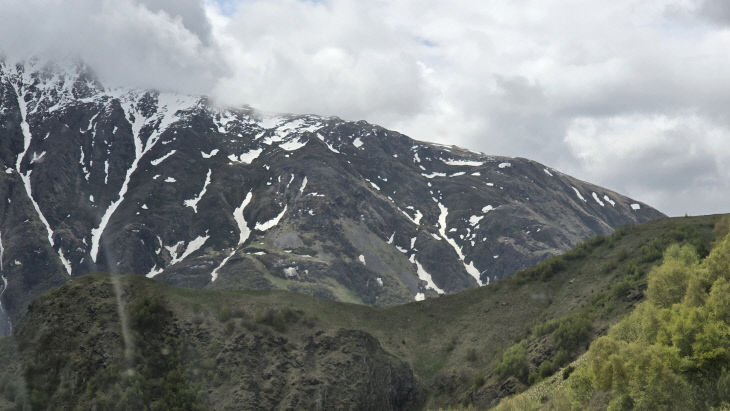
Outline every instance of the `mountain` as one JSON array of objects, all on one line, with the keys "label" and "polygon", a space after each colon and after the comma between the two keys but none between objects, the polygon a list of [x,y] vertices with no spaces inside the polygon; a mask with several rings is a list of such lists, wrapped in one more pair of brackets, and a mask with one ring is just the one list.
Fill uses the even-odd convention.
[{"label": "mountain", "polygon": [[[435,409],[471,404],[480,410],[496,405],[500,398],[521,391],[580,356],[591,342],[644,301],[648,273],[661,262],[663,251],[673,243],[692,244],[704,256],[712,246],[720,216],[659,219],[591,240],[568,252],[488,286],[394,307],[376,307],[336,302],[285,291],[194,290],[177,288],[139,276],[91,275],[78,277],[34,301],[12,335],[0,340],[0,408],[17,409],[29,401],[38,410],[51,404],[58,409],[140,409],[143,403],[151,409]],[[512,360],[513,347],[525,347],[524,355]]]},{"label": "mountain", "polygon": [[91,272],[135,273],[185,287],[216,289],[285,289],[336,300],[382,306],[407,302],[487,284],[573,247],[583,239],[663,216],[645,204],[581,181],[528,159],[489,156],[455,147],[422,142],[372,124],[311,115],[263,115],[250,108],[222,108],[206,98],[144,90],[105,88],[83,64],[43,64],[31,62],[21,65],[0,64],[0,188],[0,237],[2,256],[2,322],[6,333],[33,299],[75,276]]}]

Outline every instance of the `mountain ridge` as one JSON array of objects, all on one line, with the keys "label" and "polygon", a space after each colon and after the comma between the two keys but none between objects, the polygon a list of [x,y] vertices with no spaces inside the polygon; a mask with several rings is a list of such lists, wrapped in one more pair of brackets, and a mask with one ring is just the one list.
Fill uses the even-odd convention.
[{"label": "mountain ridge", "polygon": [[527,159],[489,156],[452,146],[421,142],[372,124],[311,115],[264,116],[249,107],[234,109],[219,107],[206,98],[145,90],[105,89],[83,64],[72,70],[49,66],[0,64],[0,72],[0,178],[0,190],[7,200],[0,205],[0,237],[4,250],[2,308],[16,321],[31,299],[77,275],[95,271],[131,272],[192,288],[288,289],[331,299],[377,305],[397,304],[486,284],[563,251],[592,236],[664,216],[647,205],[574,178]]}]

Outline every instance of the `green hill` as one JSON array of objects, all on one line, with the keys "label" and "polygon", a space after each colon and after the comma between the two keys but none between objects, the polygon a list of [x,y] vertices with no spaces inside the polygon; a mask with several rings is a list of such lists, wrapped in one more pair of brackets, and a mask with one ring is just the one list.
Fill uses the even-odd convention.
[{"label": "green hill", "polygon": [[[6,408],[31,403],[35,408],[82,409],[136,409],[147,403],[148,409],[267,409],[274,408],[417,409],[472,405],[482,409],[497,404],[500,398],[522,391],[582,355],[590,343],[642,302],[647,288],[647,273],[662,260],[663,251],[673,243],[690,244],[703,259],[713,245],[720,216],[664,219],[616,231],[613,235],[594,239],[566,253],[487,287],[390,308],[376,308],[318,299],[295,293],[275,291],[203,291],[176,288],[137,276],[90,275],[78,278],[32,303],[12,338],[1,340],[3,366],[0,381]],[[128,313],[126,334],[118,313]],[[119,284],[121,311],[113,282]]]},{"label": "green hill", "polygon": [[[581,360],[567,368],[562,375],[500,404],[499,410],[528,409],[691,410],[730,410],[730,283],[730,233],[705,258],[691,245],[673,245],[666,250],[662,264],[653,268],[648,277],[647,300],[638,305],[629,315],[610,328],[608,334],[593,341],[588,351]],[[727,232],[727,220],[722,231]]]}]

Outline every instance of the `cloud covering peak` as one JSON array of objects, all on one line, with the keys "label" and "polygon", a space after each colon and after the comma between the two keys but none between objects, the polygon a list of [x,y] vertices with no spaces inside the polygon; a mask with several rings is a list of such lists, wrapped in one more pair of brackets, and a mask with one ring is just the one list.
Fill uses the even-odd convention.
[{"label": "cloud covering peak", "polygon": [[730,121],[724,111],[730,101],[730,7],[722,0],[519,0],[466,1],[408,0],[366,2],[351,0],[1,0],[0,49],[12,58],[76,56],[90,64],[105,83],[207,94],[226,104],[249,104],[262,110],[337,115],[349,119],[366,119],[400,131],[418,139],[460,145],[487,153],[528,157],[650,203],[668,214],[727,212],[730,201]]}]

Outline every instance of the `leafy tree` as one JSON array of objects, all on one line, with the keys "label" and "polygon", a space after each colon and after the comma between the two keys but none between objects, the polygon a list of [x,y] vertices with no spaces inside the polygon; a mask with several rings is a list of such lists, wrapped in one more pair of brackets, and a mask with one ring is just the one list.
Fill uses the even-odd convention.
[{"label": "leafy tree", "polygon": [[730,400],[730,285],[730,235],[701,261],[693,246],[671,246],[664,254],[664,262],[649,273],[648,299],[604,336],[593,342],[586,356],[586,363],[570,375],[567,386],[574,408],[593,408],[615,410],[631,409],[644,410],[691,410],[727,406]]},{"label": "leafy tree", "polygon": [[683,246],[673,245],[665,252],[664,263],[652,269],[649,275],[649,281],[647,293],[650,302],[662,308],[667,308],[676,303],[680,302],[684,295],[688,285],[689,279],[690,267],[696,267],[699,259],[698,255],[695,249],[688,245]]}]

